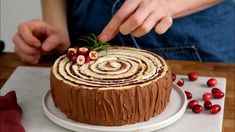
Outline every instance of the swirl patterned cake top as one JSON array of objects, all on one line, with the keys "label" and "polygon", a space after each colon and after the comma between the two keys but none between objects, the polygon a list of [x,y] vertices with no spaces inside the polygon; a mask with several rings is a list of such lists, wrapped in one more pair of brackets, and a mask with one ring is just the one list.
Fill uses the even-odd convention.
[{"label": "swirl patterned cake top", "polygon": [[123,47],[113,47],[105,51],[99,53],[99,58],[95,61],[91,61],[81,66],[79,66],[73,63],[64,55],[57,59],[53,66],[53,71],[55,75],[58,79],[62,80],[71,85],[76,86],[80,86],[84,88],[89,88],[110,89],[127,88],[131,86],[138,85],[143,85],[159,78],[163,77],[168,69],[168,67],[163,59],[157,55],[153,53],[143,50],[131,48]]}]

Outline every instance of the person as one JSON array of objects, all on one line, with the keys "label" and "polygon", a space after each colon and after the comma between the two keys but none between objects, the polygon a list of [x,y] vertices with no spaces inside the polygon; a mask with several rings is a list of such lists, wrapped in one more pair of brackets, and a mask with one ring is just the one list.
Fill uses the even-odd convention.
[{"label": "person", "polygon": [[229,62],[235,62],[234,48],[234,2],[231,0],[180,0],[96,0],[41,0],[43,15],[43,20],[34,20],[20,24],[16,33],[13,38],[15,46],[14,50],[19,57],[25,62],[33,64],[38,63],[43,52],[53,52],[62,53],[66,51],[70,46],[79,44],[79,37],[82,35],[87,35],[91,33],[98,35],[99,40],[103,42],[109,41],[111,44],[118,45],[128,46],[145,49],[156,53],[167,59],[183,60],[202,61]]}]

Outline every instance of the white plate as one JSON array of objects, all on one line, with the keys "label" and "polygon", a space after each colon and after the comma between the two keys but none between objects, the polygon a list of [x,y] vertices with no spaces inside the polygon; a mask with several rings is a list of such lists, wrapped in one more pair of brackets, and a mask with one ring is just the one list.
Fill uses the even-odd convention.
[{"label": "white plate", "polygon": [[43,107],[43,110],[46,116],[52,121],[58,125],[73,131],[77,131],[96,132],[127,132],[133,131],[137,132],[142,131],[146,132],[147,131],[152,131],[160,129],[165,127],[173,123],[182,117],[186,109],[187,100],[185,96],[184,91],[182,91],[180,87],[174,86],[171,94],[170,101],[165,111],[156,117],[151,118],[150,120],[133,124],[121,126],[106,126],[92,125],[76,122],[72,120],[67,118],[65,114],[61,112],[58,108],[56,108],[53,102],[50,92],[50,90],[47,91],[43,97],[42,103]]}]

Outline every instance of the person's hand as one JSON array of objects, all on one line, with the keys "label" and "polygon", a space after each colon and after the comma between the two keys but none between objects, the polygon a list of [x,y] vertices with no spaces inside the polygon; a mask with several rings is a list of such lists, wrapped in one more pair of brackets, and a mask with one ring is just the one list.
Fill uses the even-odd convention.
[{"label": "person's hand", "polygon": [[108,41],[111,39],[119,32],[125,35],[130,34],[131,34],[136,37],[139,37],[144,35],[148,33],[153,27],[158,34],[162,34],[164,33],[171,27],[172,23],[171,12],[170,14],[166,0],[126,0],[119,10],[117,12],[105,27],[99,36],[99,39],[104,42]]},{"label": "person's hand", "polygon": [[34,64],[38,63],[42,53],[45,52],[57,52],[61,53],[65,51],[70,46],[68,33],[61,31],[54,27],[48,24],[42,20],[33,20],[19,25],[17,33],[13,36],[13,41],[15,45],[15,49],[14,47],[15,52],[21,59],[23,61],[30,64]]}]

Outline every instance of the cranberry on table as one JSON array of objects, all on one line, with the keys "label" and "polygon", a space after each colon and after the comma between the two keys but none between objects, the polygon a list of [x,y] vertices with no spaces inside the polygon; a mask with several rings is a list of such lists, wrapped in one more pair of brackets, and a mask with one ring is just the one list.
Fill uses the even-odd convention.
[{"label": "cranberry on table", "polygon": [[221,108],[220,105],[216,104],[212,106],[211,105],[210,112],[212,114],[218,114],[216,113],[220,112]]},{"label": "cranberry on table", "polygon": [[188,107],[190,109],[191,109],[195,106],[199,104],[199,101],[197,100],[191,100],[190,102],[189,100]]},{"label": "cranberry on table", "polygon": [[175,81],[176,77],[176,74],[172,72],[172,81]]},{"label": "cranberry on table", "polygon": [[182,79],[180,79],[177,83],[178,86],[183,86],[184,84],[184,80]]},{"label": "cranberry on table", "polygon": [[214,98],[216,99],[220,99],[224,97],[224,93],[222,92],[215,92],[213,95]]},{"label": "cranberry on table", "polygon": [[218,88],[212,88],[211,93],[212,91],[212,94],[219,92],[223,92]]},{"label": "cranberry on table", "polygon": [[209,110],[212,106],[212,102],[210,101],[205,101],[204,104],[205,109]]},{"label": "cranberry on table", "polygon": [[195,105],[192,110],[194,113],[201,113],[203,111],[203,107],[200,105]]},{"label": "cranberry on table", "polygon": [[188,100],[192,98],[193,97],[191,92],[187,91],[185,91],[186,96]]},{"label": "cranberry on table", "polygon": [[197,80],[198,76],[197,73],[193,72],[190,72],[188,75],[189,80],[192,81],[193,81]]},{"label": "cranberry on table", "polygon": [[204,95],[203,93],[202,99],[205,101],[211,100],[213,96],[212,95],[211,93],[205,93]]},{"label": "cranberry on table", "polygon": [[212,87],[216,85],[217,84],[217,80],[214,78],[210,78],[207,82],[208,87]]}]

